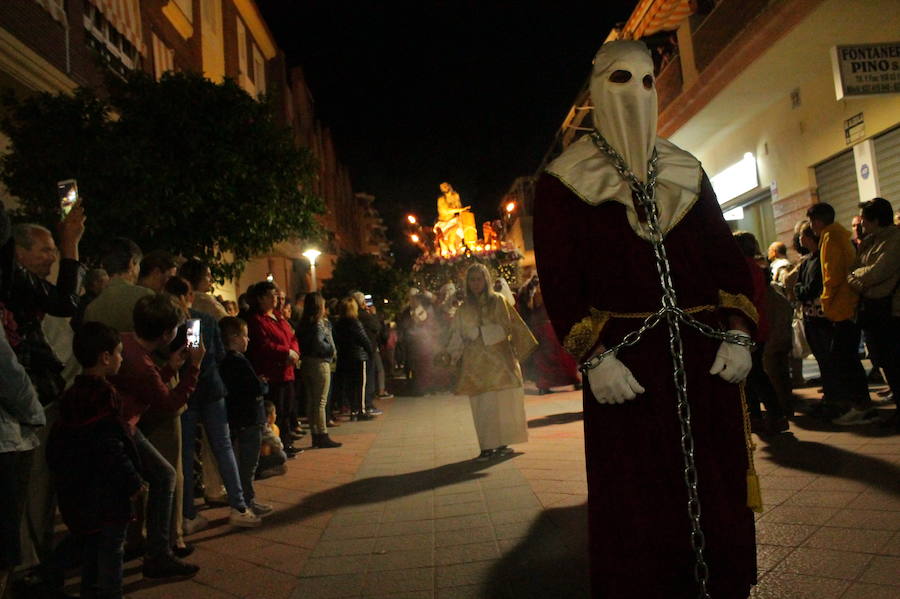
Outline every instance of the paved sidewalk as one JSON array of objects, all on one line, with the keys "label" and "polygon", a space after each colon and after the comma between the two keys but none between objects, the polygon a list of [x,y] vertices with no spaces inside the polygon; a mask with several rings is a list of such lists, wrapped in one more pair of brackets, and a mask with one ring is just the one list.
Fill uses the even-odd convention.
[{"label": "paved sidewalk", "polygon": [[[331,434],[346,445],[337,450],[309,450],[291,461],[288,475],[257,482],[258,496],[278,509],[259,529],[241,530],[228,526],[225,508],[204,511],[214,527],[190,538],[199,548],[189,560],[202,567],[195,580],[164,584],[140,580],[138,561],[127,564],[127,594],[134,599],[247,597],[312,599],[337,597],[462,598],[586,597],[585,478],[579,391],[526,397],[531,439],[512,456],[485,463],[473,462],[478,447],[466,398],[446,396],[403,398],[381,403],[386,415],[372,422],[346,423]],[[758,519],[760,583],[753,596],[759,599],[895,599],[900,591],[900,436],[887,436],[873,427],[856,430],[823,429],[801,419],[801,425],[771,443],[760,442],[756,457],[767,509]]]}]

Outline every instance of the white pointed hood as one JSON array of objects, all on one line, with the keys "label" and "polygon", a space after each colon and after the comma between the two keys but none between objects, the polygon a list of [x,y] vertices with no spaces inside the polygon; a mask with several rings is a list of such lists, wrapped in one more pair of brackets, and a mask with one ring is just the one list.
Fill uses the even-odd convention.
[{"label": "white pointed hood", "polygon": [[[645,44],[637,41],[621,40],[604,44],[596,55],[590,84],[595,129],[622,155],[631,170],[642,182],[646,181],[647,165],[655,145],[658,154],[656,196],[660,214],[660,222],[664,235],[679,222],[697,199],[702,173],[699,161],[691,155],[664,139],[656,137],[657,115],[657,99],[652,59]],[[589,135],[585,135],[548,166],[547,171],[557,177],[585,201],[595,206],[608,200],[625,204],[630,225],[641,237],[648,238],[646,228],[638,220],[633,204],[630,186],[618,173],[610,161],[594,144]]]}]

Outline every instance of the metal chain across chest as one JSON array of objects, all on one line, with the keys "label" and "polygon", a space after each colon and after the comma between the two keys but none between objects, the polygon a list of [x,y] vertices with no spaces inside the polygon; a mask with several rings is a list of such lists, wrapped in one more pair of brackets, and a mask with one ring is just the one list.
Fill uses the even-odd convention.
[{"label": "metal chain across chest", "polygon": [[608,356],[613,355],[623,348],[637,344],[646,332],[652,329],[665,319],[669,330],[669,346],[672,359],[674,380],[677,394],[677,409],[681,433],[680,442],[683,459],[683,475],[688,494],[687,510],[691,525],[691,543],[695,556],[694,576],[697,583],[699,599],[711,599],[708,590],[709,569],[704,557],[705,539],[700,520],[701,510],[698,489],[698,478],[694,457],[694,443],[691,427],[691,411],[687,396],[687,384],[681,333],[682,324],[694,329],[705,336],[749,347],[753,345],[749,337],[726,333],[700,322],[678,306],[662,232],[659,222],[659,211],[655,196],[658,155],[655,147],[648,165],[647,182],[643,185],[628,167],[622,156],[595,130],[590,137],[599,150],[609,157],[620,176],[628,182],[636,198],[646,212],[648,232],[653,249],[663,295],[660,309],[645,319],[638,329],[627,334],[620,343],[591,358],[579,367],[583,374],[596,367]]}]

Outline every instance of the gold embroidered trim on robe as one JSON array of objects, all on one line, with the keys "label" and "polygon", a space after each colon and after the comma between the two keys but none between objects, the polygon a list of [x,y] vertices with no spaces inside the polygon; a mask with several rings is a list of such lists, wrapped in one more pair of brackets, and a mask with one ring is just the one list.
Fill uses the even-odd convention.
[{"label": "gold embroidered trim on robe", "polygon": [[750,300],[744,294],[731,294],[723,290],[719,290],[719,308],[733,309],[741,312],[755,324],[759,323],[759,316],[756,308]]},{"label": "gold embroidered trim on robe", "polygon": [[563,341],[563,346],[571,355],[580,360],[596,345],[603,327],[610,318],[610,312],[602,312],[594,308],[590,308],[590,315],[573,325]]}]

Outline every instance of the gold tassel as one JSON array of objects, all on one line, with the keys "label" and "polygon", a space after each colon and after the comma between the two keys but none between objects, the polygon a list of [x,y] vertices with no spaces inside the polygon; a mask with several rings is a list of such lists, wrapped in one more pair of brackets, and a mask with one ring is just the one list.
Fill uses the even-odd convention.
[{"label": "gold tassel", "polygon": [[745,391],[745,383],[741,382],[739,385],[741,405],[744,430],[748,459],[748,469],[746,477],[747,493],[747,507],[756,512],[763,512],[763,505],[759,479],[754,467],[753,454],[755,447],[752,440],[750,423]]},{"label": "gold tassel", "polygon": [[747,506],[752,510],[756,512],[763,512],[763,506],[760,485],[758,476],[754,470],[750,469],[747,473],[746,479],[747,483]]}]

